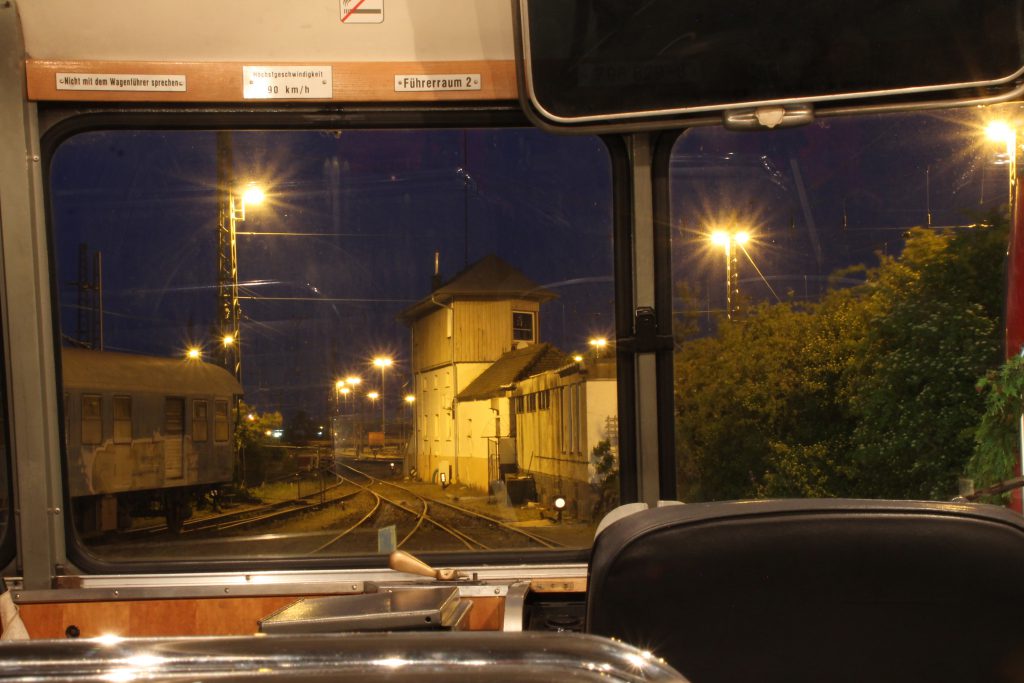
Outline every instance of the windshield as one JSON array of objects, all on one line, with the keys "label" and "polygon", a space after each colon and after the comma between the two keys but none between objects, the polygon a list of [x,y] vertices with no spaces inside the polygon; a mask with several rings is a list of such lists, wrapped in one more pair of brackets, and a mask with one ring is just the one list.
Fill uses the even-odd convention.
[{"label": "windshield", "polygon": [[51,188],[61,323],[67,486],[77,536],[90,556],[120,562],[179,559],[368,556],[393,550],[538,552],[589,547],[597,518],[617,500],[617,431],[614,357],[599,343],[613,332],[611,162],[605,144],[593,137],[557,138],[530,129],[471,129],[255,131],[106,130],[81,132],[63,142],[52,157]]}]

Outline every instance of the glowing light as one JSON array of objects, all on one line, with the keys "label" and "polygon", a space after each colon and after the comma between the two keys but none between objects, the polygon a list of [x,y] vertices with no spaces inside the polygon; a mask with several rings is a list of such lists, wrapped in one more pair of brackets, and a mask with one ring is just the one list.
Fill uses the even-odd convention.
[{"label": "glowing light", "polygon": [[335,389],[338,391],[342,391],[346,384],[346,380],[340,379],[335,382]]},{"label": "glowing light", "polygon": [[389,367],[393,364],[393,360],[389,357],[377,357],[373,359],[373,365],[382,368]]},{"label": "glowing light", "polygon": [[730,241],[730,234],[721,230],[716,230],[711,234],[710,238],[713,244],[724,247],[728,245]]},{"label": "glowing light", "polygon": [[554,507],[558,510],[563,510],[566,506],[566,500],[563,496],[559,496],[554,499]]},{"label": "glowing light", "polygon": [[362,381],[361,377],[357,376],[348,376],[344,381],[348,384],[354,387],[359,385]]},{"label": "glowing light", "polygon": [[377,400],[379,397],[379,393],[375,391],[371,391],[367,393],[367,397],[371,400]]},{"label": "glowing light", "polygon": [[598,349],[603,349],[608,345],[608,341],[605,337],[591,338],[588,343],[592,346]]},{"label": "glowing light", "polygon": [[347,397],[352,391],[349,387],[345,386],[344,386],[339,389],[339,391],[342,395]]},{"label": "glowing light", "polygon": [[734,234],[733,238],[736,243],[742,245],[748,242],[750,238],[749,232],[744,231],[740,231]]},{"label": "glowing light", "polygon": [[993,121],[986,126],[985,133],[987,138],[991,141],[1009,145],[1014,143],[1015,135],[1015,131],[1006,121]]},{"label": "glowing light", "polygon": [[227,334],[222,337],[222,342],[224,346],[232,346],[235,342],[235,338],[232,334]]},{"label": "glowing light", "polygon": [[242,202],[246,205],[259,205],[265,200],[265,194],[262,189],[254,184],[249,184],[243,192],[242,195]]},{"label": "glowing light", "polygon": [[411,394],[407,394],[404,398],[404,402],[411,404],[415,402],[416,401],[416,397],[415,396]]},{"label": "glowing light", "polygon": [[137,674],[133,669],[117,669],[105,674],[100,678],[111,683],[128,683],[137,679]]},{"label": "glowing light", "polygon": [[251,413],[250,413],[246,416],[248,421],[255,421],[256,417],[255,414]]},{"label": "glowing light", "polygon": [[269,429],[264,432],[265,436],[269,437],[273,436],[273,431]]},{"label": "glowing light", "polygon": [[583,361],[584,359],[585,358],[581,355],[577,354],[572,357],[574,361],[578,363]]},{"label": "glowing light", "polygon": [[193,360],[197,360],[201,358],[201,350],[197,347],[192,347],[187,350],[186,355],[188,359]]},{"label": "glowing light", "polygon": [[104,645],[114,645],[119,643],[123,640],[119,635],[110,633],[106,633],[94,639]]}]

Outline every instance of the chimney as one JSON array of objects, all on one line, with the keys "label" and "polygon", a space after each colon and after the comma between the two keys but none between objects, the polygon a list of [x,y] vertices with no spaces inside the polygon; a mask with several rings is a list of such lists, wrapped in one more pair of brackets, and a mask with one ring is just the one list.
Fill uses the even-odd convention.
[{"label": "chimney", "polygon": [[434,256],[434,272],[431,281],[431,291],[437,290],[441,285],[441,279],[439,267],[439,262],[440,256],[439,251],[435,251]]}]

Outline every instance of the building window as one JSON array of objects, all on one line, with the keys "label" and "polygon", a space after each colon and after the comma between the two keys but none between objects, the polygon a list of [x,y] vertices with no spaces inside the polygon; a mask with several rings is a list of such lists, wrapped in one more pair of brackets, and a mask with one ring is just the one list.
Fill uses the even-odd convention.
[{"label": "building window", "polygon": [[531,312],[519,312],[513,311],[512,316],[512,338],[516,341],[535,341],[534,327],[535,315]]},{"label": "building window", "polygon": [[215,400],[214,430],[214,440],[218,442],[227,442],[229,438],[228,404],[227,400]]},{"label": "building window", "polygon": [[130,396],[114,396],[113,401],[113,438],[115,443],[131,443],[132,437],[132,402]]},{"label": "building window", "polygon": [[206,400],[193,400],[193,413],[192,436],[193,442],[204,442],[208,440],[208,404]]},{"label": "building window", "polygon": [[103,432],[102,427],[102,405],[101,396],[87,394],[82,396],[81,424],[82,444],[94,445],[102,443]]},{"label": "building window", "polygon": [[532,393],[527,396],[527,412],[535,412],[537,409],[537,393]]},{"label": "building window", "polygon": [[550,394],[549,390],[544,390],[538,393],[538,410],[548,410],[550,407]]}]

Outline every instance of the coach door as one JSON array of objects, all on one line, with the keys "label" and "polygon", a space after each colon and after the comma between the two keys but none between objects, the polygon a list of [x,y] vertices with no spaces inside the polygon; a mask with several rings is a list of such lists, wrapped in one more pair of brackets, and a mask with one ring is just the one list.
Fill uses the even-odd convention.
[{"label": "coach door", "polygon": [[185,401],[183,398],[167,397],[165,401],[164,444],[165,479],[176,479],[183,477],[183,445]]}]

